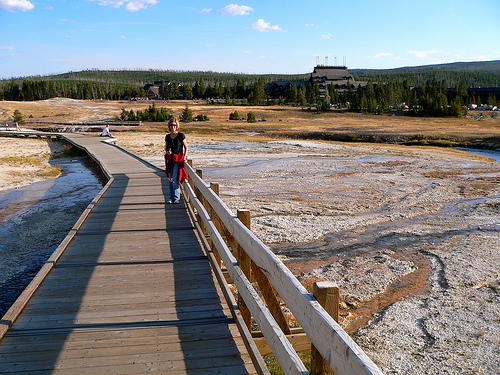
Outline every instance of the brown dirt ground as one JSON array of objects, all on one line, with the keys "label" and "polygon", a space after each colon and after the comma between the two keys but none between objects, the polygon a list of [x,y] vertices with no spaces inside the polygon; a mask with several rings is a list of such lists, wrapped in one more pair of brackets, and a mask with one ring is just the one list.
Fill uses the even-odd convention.
[{"label": "brown dirt ground", "polygon": [[[214,134],[231,131],[236,133],[255,132],[269,136],[290,137],[294,138],[301,134],[319,133],[351,136],[356,135],[361,136],[376,135],[389,140],[408,137],[457,140],[496,137],[500,137],[500,116],[495,112],[472,112],[465,118],[419,118],[391,115],[371,115],[333,111],[328,113],[318,114],[313,110],[303,110],[299,107],[267,106],[251,106],[247,107],[222,105],[209,105],[202,101],[155,101],[156,107],[168,107],[175,116],[179,116],[187,103],[195,116],[200,113],[207,115],[211,121],[184,124],[183,128],[186,133],[206,134]],[[33,102],[18,102],[0,101],[0,123],[10,121],[15,109],[20,110],[26,123],[25,127],[54,127],[53,123],[63,123],[67,124],[87,122],[110,123],[112,131],[134,130],[139,131],[166,131],[166,123],[144,123],[141,127],[113,126],[113,122],[123,109],[143,110],[151,105],[152,101],[86,101],[61,98]],[[257,122],[252,124],[242,121],[229,121],[229,114],[237,110],[242,118],[250,111],[255,114]]]}]

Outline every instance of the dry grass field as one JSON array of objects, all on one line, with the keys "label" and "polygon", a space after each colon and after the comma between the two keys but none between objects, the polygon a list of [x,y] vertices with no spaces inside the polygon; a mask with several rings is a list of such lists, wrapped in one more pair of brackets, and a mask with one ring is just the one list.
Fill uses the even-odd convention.
[{"label": "dry grass field", "polygon": [[[496,112],[472,112],[465,118],[418,118],[396,115],[370,115],[335,111],[319,114],[314,111],[298,107],[270,106],[233,106],[220,104],[210,105],[203,101],[155,101],[157,108],[166,107],[177,117],[188,104],[194,115],[203,114],[209,117],[210,121],[189,123],[182,126],[184,132],[198,135],[229,134],[243,134],[260,135],[266,137],[317,139],[361,141],[371,141],[389,143],[398,143],[410,141],[435,142],[444,141],[441,145],[473,142],[477,140],[500,139],[500,115]],[[35,102],[0,102],[0,123],[11,121],[14,110],[18,109],[22,114],[28,128],[58,128],[65,124],[100,123],[109,123],[113,131],[166,131],[166,123],[145,123],[140,126],[112,125],[123,109],[144,110],[153,103],[149,101],[85,101],[59,98]],[[240,116],[246,120],[247,112],[254,112],[257,122],[249,123],[244,120],[238,121],[229,121],[229,114],[237,110]]]}]

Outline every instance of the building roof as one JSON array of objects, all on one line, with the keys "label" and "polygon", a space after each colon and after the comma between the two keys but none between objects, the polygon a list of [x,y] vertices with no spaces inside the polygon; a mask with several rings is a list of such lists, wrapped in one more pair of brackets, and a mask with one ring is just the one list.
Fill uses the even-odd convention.
[{"label": "building roof", "polygon": [[353,74],[348,71],[347,67],[343,66],[316,66],[311,74],[311,80],[314,82],[324,82],[329,81],[327,82],[338,81],[346,81],[351,80],[353,83],[355,80]]}]

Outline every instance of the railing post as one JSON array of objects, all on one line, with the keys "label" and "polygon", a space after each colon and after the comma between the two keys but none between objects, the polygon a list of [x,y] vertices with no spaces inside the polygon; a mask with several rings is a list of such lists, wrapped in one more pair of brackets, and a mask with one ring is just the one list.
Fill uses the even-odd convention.
[{"label": "railing post", "polygon": [[[313,294],[314,296],[325,310],[333,317],[337,323],[339,319],[339,297],[340,293],[338,285],[335,282],[327,281],[315,282],[313,286]],[[335,374],[333,372],[313,345],[311,345],[311,375]]]},{"label": "railing post", "polygon": [[[207,233],[206,232],[205,226],[199,215],[199,214],[196,214],[198,223],[199,224],[203,234]],[[199,190],[200,189],[195,188],[194,191],[197,197],[200,201],[203,206],[205,206],[203,197]],[[196,169],[196,174],[201,178],[199,179],[203,179],[203,173],[202,169]]]},{"label": "railing post", "polygon": [[[242,248],[238,245],[238,259],[240,267],[250,281],[251,281],[252,273],[259,286],[263,296],[271,313],[279,325],[282,331],[286,334],[290,334],[291,332],[285,317],[274,292],[271,284],[265,275],[255,263],[250,258]],[[250,211],[237,210],[237,217],[249,230],[251,225],[251,218]],[[248,316],[247,324],[250,324],[250,316]]]},{"label": "railing post", "polygon": [[253,275],[258,284],[268,308],[273,316],[277,322],[282,331],[286,334],[291,334],[291,331],[287,321],[278,301],[275,293],[271,284],[269,280],[258,266],[252,261],[251,264]]},{"label": "railing post", "polygon": [[[242,247],[238,244],[238,250],[237,257],[239,266],[250,282],[251,280],[251,260]],[[243,299],[238,293],[238,303],[241,314],[249,330],[251,330],[251,316],[249,311]],[[250,210],[237,210],[237,217],[246,227],[250,229]]]},{"label": "railing post", "polygon": [[[187,183],[192,187],[193,187],[193,183],[192,179],[188,174]],[[188,203],[189,204],[192,210],[194,211],[194,205],[192,201],[190,199]],[[193,161],[191,160],[186,160],[186,162],[189,166],[193,167]],[[186,182],[187,181],[183,182],[186,183]]]},{"label": "railing post", "polygon": [[[192,168],[193,168],[193,160],[189,159],[186,161],[188,165]],[[192,178],[188,176],[188,182],[190,186],[193,186]]]},{"label": "railing post", "polygon": [[[219,217],[217,215],[214,210],[210,206],[210,216],[215,227],[220,234],[221,232],[221,225]],[[213,242],[211,242],[211,248],[217,263],[220,268],[221,264],[221,258],[216,247],[213,244]],[[219,183],[210,183],[210,187],[213,192],[218,196],[219,196],[220,192],[220,188]]]}]

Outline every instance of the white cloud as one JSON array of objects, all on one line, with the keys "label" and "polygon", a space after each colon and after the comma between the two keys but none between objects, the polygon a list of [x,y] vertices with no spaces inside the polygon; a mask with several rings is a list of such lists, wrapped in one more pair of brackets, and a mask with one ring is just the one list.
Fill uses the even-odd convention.
[{"label": "white cloud", "polygon": [[[494,57],[487,55],[469,56],[455,55],[454,57],[460,61],[484,61],[494,59]],[[496,54],[500,53],[500,52],[493,52],[493,54],[497,53]]]},{"label": "white cloud", "polygon": [[276,31],[282,31],[282,29],[277,25],[271,26],[269,22],[266,22],[262,19],[258,19],[256,22],[251,25],[252,30],[261,31],[259,32]]},{"label": "white cloud", "polygon": [[110,5],[115,8],[118,8],[124,5],[126,10],[131,12],[135,12],[140,10],[145,9],[150,5],[154,5],[159,2],[156,0],[87,0],[90,1],[98,1],[98,5],[105,6]]},{"label": "white cloud", "polygon": [[128,38],[124,35],[121,35],[120,38],[125,40],[126,39]]},{"label": "white cloud", "polygon": [[246,54],[250,54],[253,52],[246,50],[244,50],[243,53]]},{"label": "white cloud", "polygon": [[212,12],[212,9],[208,8],[205,8],[200,12],[204,13],[208,13]]},{"label": "white cloud", "polygon": [[248,6],[235,4],[230,4],[225,7],[219,10],[220,15],[248,15],[250,11],[254,11],[252,10],[254,9]]},{"label": "white cloud", "polygon": [[409,50],[408,53],[412,54],[417,57],[423,59],[431,59],[431,57],[429,57],[429,55],[434,54],[438,54],[443,52],[440,50],[435,50],[421,51],[417,51]]},{"label": "white cloud", "polygon": [[392,53],[388,53],[384,52],[382,53],[378,53],[372,57],[375,58],[388,57],[393,56],[393,54]]},{"label": "white cloud", "polygon": [[329,39],[334,36],[331,34],[322,34],[321,37],[323,39]]},{"label": "white cloud", "polygon": [[34,7],[33,3],[27,0],[0,0],[0,10],[15,11],[27,11],[33,9]]},{"label": "white cloud", "polygon": [[14,47],[10,46],[1,46],[0,44],[0,60],[11,60],[18,59],[26,57],[25,56],[17,54],[9,53],[4,54],[1,52],[8,51],[13,51],[14,49]]}]

